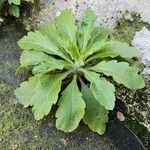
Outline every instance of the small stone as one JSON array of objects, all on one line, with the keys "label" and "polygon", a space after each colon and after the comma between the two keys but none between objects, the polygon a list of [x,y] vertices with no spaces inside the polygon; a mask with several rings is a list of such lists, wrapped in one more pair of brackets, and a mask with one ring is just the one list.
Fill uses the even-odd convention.
[{"label": "small stone", "polygon": [[18,100],[19,99],[15,98],[11,100],[12,103],[15,107],[18,103]]},{"label": "small stone", "polygon": [[18,145],[17,144],[13,144],[11,148],[13,150],[17,150],[18,149]]},{"label": "small stone", "polygon": [[119,112],[117,112],[117,117],[120,121],[124,121],[125,119],[125,115],[124,117],[123,113]]},{"label": "small stone", "polygon": [[62,139],[61,137],[60,142],[66,146],[67,146],[67,140],[63,138]]},{"label": "small stone", "polygon": [[129,14],[125,14],[124,17],[126,20],[133,21],[134,20],[131,14],[127,13]]},{"label": "small stone", "polygon": [[4,139],[0,138],[0,142],[4,141],[2,140]]}]

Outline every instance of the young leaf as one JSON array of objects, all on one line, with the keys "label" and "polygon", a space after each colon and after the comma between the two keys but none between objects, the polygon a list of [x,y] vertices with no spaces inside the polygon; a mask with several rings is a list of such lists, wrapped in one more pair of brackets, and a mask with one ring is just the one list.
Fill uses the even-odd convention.
[{"label": "young leaf", "polygon": [[[71,59],[78,59],[79,55],[78,49],[75,45],[75,42],[73,45],[70,41],[70,40],[65,39],[61,37],[54,24],[55,23],[50,23],[52,24],[47,24],[41,29],[40,30],[40,31],[43,35],[48,37],[58,48],[64,52],[65,55],[65,52],[69,54],[71,54],[69,55],[73,58]],[[66,55],[67,57],[67,54]]]},{"label": "young leaf", "polygon": [[89,41],[89,44],[87,45],[90,45],[98,41],[107,40],[110,34],[111,35],[113,33],[115,33],[114,29],[106,28],[103,27],[99,28],[96,27],[93,31],[91,37]]},{"label": "young leaf", "polygon": [[93,95],[93,94],[90,89],[91,88],[89,88],[84,84],[82,84],[82,89],[81,89],[84,101],[85,101],[86,105],[85,114],[83,118],[84,123],[88,125],[91,130],[100,134],[100,135],[104,134],[106,128],[106,124],[108,121],[108,115],[109,111],[102,106],[100,104],[95,98]]},{"label": "young leaf", "polygon": [[111,41],[107,43],[107,46],[97,53],[90,58],[90,60],[98,58],[102,58],[109,57],[113,58],[118,56],[128,58],[139,57],[139,51],[133,47],[129,46],[127,43],[123,43],[118,41]]},{"label": "young leaf", "polygon": [[30,78],[29,81],[26,81],[21,84],[19,88],[15,90],[15,94],[19,100],[20,102],[20,103],[24,105],[24,107],[33,106],[32,111],[33,109],[35,119],[38,120],[42,119],[42,118],[50,112],[52,105],[56,103],[58,98],[58,94],[60,91],[62,80],[66,77],[68,73],[62,73],[64,74],[54,75],[44,75],[39,77],[35,76]]},{"label": "young leaf", "polygon": [[118,83],[120,83],[131,89],[139,89],[144,87],[145,86],[143,78],[139,75],[137,74],[138,70],[136,68],[132,67],[130,67],[128,63],[124,62],[118,62],[115,60],[110,61],[106,62],[104,61],[90,68],[90,70],[97,71],[95,72],[103,73],[108,76],[112,76],[114,80]]},{"label": "young leaf", "polygon": [[81,52],[84,53],[85,50],[89,40],[91,36],[91,34],[94,28],[94,23],[97,17],[96,16],[94,12],[88,9],[85,13],[85,14],[81,23],[78,28],[78,46]]},{"label": "young leaf", "polygon": [[42,27],[39,31],[44,36],[48,37],[50,41],[52,41],[57,47],[63,51],[64,51],[68,48],[68,44],[66,40],[67,39],[63,39],[57,30],[54,24],[55,23],[48,23]]},{"label": "young leaf", "polygon": [[42,35],[39,31],[34,31],[36,32],[29,32],[27,36],[25,36],[20,40],[19,40],[18,44],[22,49],[29,50],[33,50],[40,51],[50,54],[59,56],[63,58],[65,58],[65,57],[61,50],[59,50],[57,46],[46,37]]},{"label": "young leaf", "polygon": [[82,95],[79,90],[78,87],[76,79],[76,76],[75,76],[72,81],[63,92],[61,97],[59,101],[59,107],[56,113],[57,120],[56,121],[56,127],[61,130],[65,132],[70,132],[76,129],[81,119],[83,118],[85,110],[85,103],[83,99],[82,100]]},{"label": "young leaf", "polygon": [[115,94],[114,96],[115,89],[113,85],[114,84],[112,84],[104,78],[100,78],[98,74],[94,72],[86,70],[84,70],[84,74],[87,80],[91,81],[90,88],[94,96],[99,103],[107,109],[109,110],[113,110],[115,103]]},{"label": "young leaf", "polygon": [[62,11],[59,17],[58,16],[55,22],[55,27],[56,25],[57,29],[60,33],[62,37],[62,38],[66,40],[68,44],[68,49],[66,49],[66,52],[70,54],[72,58],[77,60],[79,57],[79,52],[78,48],[76,44],[76,38],[77,26],[75,24],[76,20],[75,17],[72,12],[71,9],[67,9]]},{"label": "young leaf", "polygon": [[87,46],[85,53],[85,57],[83,58],[85,58],[94,53],[100,50],[107,44],[108,36],[112,34],[113,32],[114,34],[114,30],[107,28],[95,28],[92,33],[91,37],[88,43],[88,48]]},{"label": "young leaf", "polygon": [[18,18],[19,18],[20,14],[20,10],[18,6],[14,5],[11,5],[10,8],[10,13],[14,16]]},{"label": "young leaf", "polygon": [[99,41],[96,42],[92,45],[91,45],[88,47],[87,48],[84,55],[84,59],[96,52],[100,50],[106,45],[106,41],[104,40]]},{"label": "young leaf", "polygon": [[12,3],[16,5],[20,5],[21,1],[22,0],[8,0],[9,4],[13,4]]},{"label": "young leaf", "polygon": [[66,39],[70,42],[76,44],[76,36],[77,28],[75,24],[76,20],[75,17],[72,12],[71,9],[65,9],[67,10],[63,10],[60,15],[61,16],[58,16],[55,22],[55,26],[56,24],[57,29],[60,33],[63,38]]}]

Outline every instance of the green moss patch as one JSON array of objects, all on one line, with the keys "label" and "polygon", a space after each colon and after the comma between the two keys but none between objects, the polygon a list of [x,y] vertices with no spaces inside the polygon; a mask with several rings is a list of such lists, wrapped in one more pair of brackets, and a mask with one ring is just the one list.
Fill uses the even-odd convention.
[{"label": "green moss patch", "polygon": [[118,20],[116,28],[117,30],[117,39],[119,40],[130,44],[133,39],[133,38],[135,34],[135,32],[140,31],[142,28],[143,27],[145,26],[146,28],[150,29],[150,24],[142,21],[140,15],[136,14],[137,13],[132,13],[129,19],[125,19],[125,17],[128,13],[127,11],[126,13],[122,18]]},{"label": "green moss patch", "polygon": [[[127,20],[125,16],[129,14],[128,13],[127,11],[126,13],[122,18],[118,20],[116,28],[116,36],[117,40],[131,44],[131,43],[136,32],[140,31],[144,26],[148,29],[150,30],[150,24],[142,21],[140,15],[136,14],[137,13],[132,13],[128,19]],[[125,122],[125,123],[130,130],[138,136],[146,148],[149,148],[150,146],[150,140],[149,142],[150,136],[150,132],[147,130],[148,129],[141,124],[140,125],[140,121],[139,121],[132,119],[131,115],[129,113],[128,116]],[[142,98],[139,97],[135,97],[134,92],[129,96],[124,96],[129,98],[125,98],[126,103],[128,103],[125,105],[134,105],[130,103],[136,101],[137,104],[138,102],[141,107],[140,108],[146,109],[146,106],[142,106],[142,102],[138,100],[141,100],[146,100],[146,102],[144,101],[144,105],[147,101],[148,100],[143,98],[145,96],[146,98],[146,95],[143,95],[144,91],[145,89],[140,90],[143,91],[142,94]],[[123,107],[121,103],[121,106],[119,106],[126,115],[127,111],[127,110],[122,109],[121,107]],[[132,93],[132,91],[126,91],[125,94],[130,93]],[[140,95],[140,91],[137,91],[138,95],[139,95]],[[134,98],[132,102],[131,98],[133,98],[133,96]],[[147,87],[148,89],[150,88],[148,87]],[[147,92],[146,94],[148,94]],[[131,100],[128,100],[129,99]]]}]

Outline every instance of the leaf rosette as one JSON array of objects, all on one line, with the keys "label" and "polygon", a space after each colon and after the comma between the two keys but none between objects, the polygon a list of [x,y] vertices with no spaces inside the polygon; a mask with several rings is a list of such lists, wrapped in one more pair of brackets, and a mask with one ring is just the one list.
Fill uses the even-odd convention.
[{"label": "leaf rosette", "polygon": [[[15,94],[21,104],[25,107],[32,106],[32,110],[34,114],[35,119],[39,120],[48,115],[51,110],[52,106],[58,104],[58,108],[56,112],[56,127],[65,132],[70,132],[75,130],[78,126],[79,122],[83,119],[84,123],[88,125],[91,130],[100,134],[104,133],[106,128],[106,124],[108,121],[108,116],[109,110],[113,110],[115,103],[115,87],[111,82],[107,80],[106,76],[112,77],[113,80],[119,84],[121,84],[130,89],[142,89],[145,85],[143,79],[138,73],[139,69],[135,63],[139,62],[134,60],[139,56],[139,51],[125,43],[114,40],[110,40],[109,36],[115,32],[112,29],[95,27],[94,24],[97,17],[94,12],[88,9],[85,13],[82,21],[77,24],[75,17],[70,8],[62,11],[60,15],[51,23],[47,24],[39,30],[33,32],[29,32],[26,36],[19,40],[18,45],[24,50],[21,56],[20,61],[21,66],[18,69],[31,67],[33,75],[29,80],[20,84],[20,87],[15,90]],[[60,89],[65,81],[65,87],[63,91]],[[61,91],[61,96],[58,95]]]}]

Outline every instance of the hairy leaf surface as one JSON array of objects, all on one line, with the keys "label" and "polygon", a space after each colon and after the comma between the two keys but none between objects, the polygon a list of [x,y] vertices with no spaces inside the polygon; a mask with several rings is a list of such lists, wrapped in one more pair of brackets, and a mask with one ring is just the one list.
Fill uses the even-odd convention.
[{"label": "hairy leaf surface", "polygon": [[62,93],[62,95],[59,101],[59,107],[56,113],[57,120],[56,121],[56,126],[57,128],[66,132],[70,132],[76,129],[81,119],[83,118],[85,110],[85,103],[83,99],[82,100],[82,95],[79,90],[77,85],[76,78],[75,76],[72,81]]},{"label": "hairy leaf surface", "polygon": [[113,110],[115,103],[115,94],[114,96],[115,89],[113,85],[114,84],[112,84],[104,78],[100,78],[98,74],[94,72],[90,71],[84,70],[84,74],[87,80],[91,81],[90,88],[94,96],[99,103],[107,109],[109,110]]},{"label": "hairy leaf surface", "polygon": [[92,44],[88,47],[87,48],[85,52],[84,58],[86,58],[96,52],[101,50],[106,44],[106,40],[102,40],[100,41],[96,41],[92,46]]},{"label": "hairy leaf surface", "polygon": [[63,60],[61,60],[55,59],[55,58],[48,55],[43,52],[32,50],[27,50],[22,53],[20,61],[21,65],[19,68],[20,70],[20,68],[29,66],[34,65],[38,65],[34,67],[32,72],[34,73],[32,74],[37,74],[46,73],[52,71],[56,69],[60,69],[62,70],[66,65],[66,67],[69,66],[69,63]]},{"label": "hairy leaf surface", "polygon": [[34,67],[32,72],[34,73],[32,74],[38,74],[45,73],[58,69],[62,70],[66,65],[67,67],[67,62],[62,60],[58,60],[56,59],[54,60],[53,60],[49,62],[42,63]]},{"label": "hairy leaf surface", "polygon": [[57,28],[57,29],[60,33],[63,38],[66,39],[72,43],[75,43],[76,45],[76,38],[77,26],[75,24],[76,20],[75,17],[72,12],[71,9],[65,9],[67,10],[63,10],[60,15],[61,16],[58,16],[55,22],[55,24]]},{"label": "hairy leaf surface", "polygon": [[89,44],[87,45],[90,45],[98,41],[105,40],[107,40],[109,36],[110,35],[115,32],[113,29],[101,27],[102,28],[96,28],[98,27],[94,28],[94,29],[91,36],[90,41],[89,39]]},{"label": "hairy leaf surface", "polygon": [[102,73],[106,74],[108,76],[112,76],[114,80],[118,83],[121,83],[127,87],[131,89],[136,89],[143,88],[145,85],[143,80],[141,76],[137,74],[137,69],[133,67],[130,67],[128,63],[124,62],[118,62],[115,60],[111,60],[113,61],[106,62],[104,61],[100,63],[95,66],[92,67],[91,70]]},{"label": "hairy leaf surface", "polygon": [[57,46],[52,42],[48,39],[49,38],[44,36],[38,31],[34,31],[36,32],[29,32],[27,36],[25,36],[20,40],[19,40],[18,44],[22,49],[29,50],[35,50],[44,52],[50,54],[59,56],[65,58],[65,57],[61,50],[59,50]]},{"label": "hairy leaf surface", "polygon": [[24,107],[33,106],[32,111],[33,109],[35,119],[38,120],[42,119],[42,118],[50,112],[52,105],[56,103],[58,98],[58,94],[60,91],[62,81],[67,75],[67,73],[63,73],[65,74],[53,75],[47,75],[39,76],[41,77],[36,76],[29,78],[29,81],[26,81],[21,84],[19,88],[15,90],[15,94],[20,101],[20,103],[24,105]]},{"label": "hairy leaf surface", "polygon": [[109,111],[107,110],[102,106],[100,104],[95,98],[93,95],[93,94],[90,89],[91,88],[89,88],[84,84],[82,84],[82,89],[81,89],[84,101],[85,101],[86,105],[85,114],[83,118],[84,123],[88,125],[91,130],[100,134],[100,135],[104,133],[106,129],[106,124],[108,121],[108,115]]},{"label": "hairy leaf surface", "polygon": [[86,47],[91,36],[91,34],[94,28],[94,23],[97,17],[96,16],[94,12],[88,9],[85,13],[85,14],[81,23],[78,28],[78,44],[79,48],[82,53],[85,51]]},{"label": "hairy leaf surface", "polygon": [[65,39],[68,44],[68,50],[66,47],[66,52],[68,52],[71,56],[72,58],[77,60],[78,59],[80,54],[79,53],[78,46],[77,48],[76,42],[77,42],[76,38],[77,26],[75,24],[76,20],[74,15],[71,10],[72,9],[67,9],[62,11],[59,17],[58,16],[55,22],[55,26],[56,24],[57,29],[60,33],[63,38],[64,39]]},{"label": "hairy leaf surface", "polygon": [[47,62],[53,60],[54,58],[50,56],[45,53],[40,51],[30,50],[26,50],[22,52],[20,60],[21,66],[21,67],[25,67],[31,65],[35,65],[39,64],[43,62]]},{"label": "hairy leaf surface", "polygon": [[113,58],[118,56],[128,58],[139,57],[139,53],[138,50],[133,47],[130,46],[126,43],[124,43],[116,41],[111,41],[107,43],[107,46],[93,56],[92,55],[93,59],[98,58],[102,58],[109,57]]},{"label": "hairy leaf surface", "polygon": [[88,43],[88,45],[85,52],[85,58],[90,55],[100,50],[106,45],[108,40],[108,36],[112,34],[113,32],[114,34],[114,30],[107,28],[95,28],[92,33],[91,37]]},{"label": "hairy leaf surface", "polygon": [[70,56],[74,59],[78,59],[79,55],[78,47],[76,46],[76,42],[72,43],[74,42],[70,42],[70,39],[62,38],[60,34],[59,33],[59,32],[55,26],[55,24],[53,23],[49,24],[47,24],[41,29],[40,30],[40,31],[43,35],[48,37],[55,45],[57,45],[58,48],[63,51],[64,55],[68,56],[67,55],[66,53],[70,54]]}]

